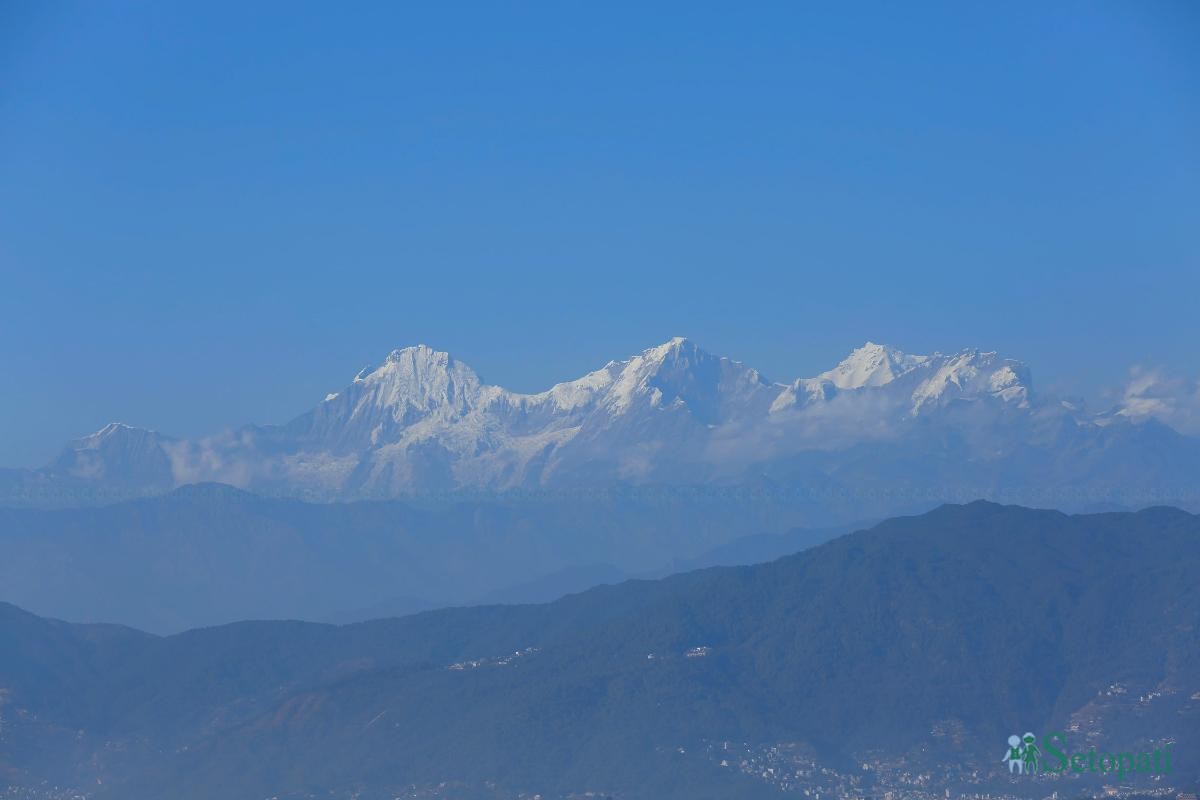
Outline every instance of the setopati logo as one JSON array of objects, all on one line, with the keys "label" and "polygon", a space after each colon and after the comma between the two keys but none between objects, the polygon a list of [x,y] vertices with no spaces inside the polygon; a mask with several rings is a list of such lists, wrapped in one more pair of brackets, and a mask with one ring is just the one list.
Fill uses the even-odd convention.
[{"label": "setopati logo", "polygon": [[1007,764],[1010,773],[1025,774],[1037,773],[1041,752],[1036,745],[1036,738],[1033,733],[1027,733],[1023,736],[1013,735],[1008,738],[1009,748],[1002,762]]},{"label": "setopati logo", "polygon": [[1172,743],[1150,751],[1103,752],[1095,749],[1071,752],[1068,748],[1065,733],[1052,732],[1042,737],[1039,748],[1038,738],[1029,731],[1023,736],[1014,734],[1008,738],[1008,747],[1002,762],[1011,774],[1029,775],[1040,772],[1054,774],[1091,772],[1105,774],[1113,773],[1119,780],[1132,773],[1166,774],[1171,772]]}]

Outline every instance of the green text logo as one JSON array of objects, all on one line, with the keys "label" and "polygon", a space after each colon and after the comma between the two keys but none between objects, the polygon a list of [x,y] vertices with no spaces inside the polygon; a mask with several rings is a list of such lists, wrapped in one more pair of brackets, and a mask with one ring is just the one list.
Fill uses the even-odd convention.
[{"label": "green text logo", "polygon": [[1008,747],[1002,760],[1011,774],[1034,774],[1040,772],[1055,774],[1088,772],[1106,774],[1113,773],[1119,780],[1133,773],[1158,774],[1170,774],[1173,742],[1150,751],[1103,752],[1094,748],[1084,751],[1069,751],[1065,733],[1055,731],[1042,736],[1039,748],[1037,737],[1032,733],[1008,737]]}]

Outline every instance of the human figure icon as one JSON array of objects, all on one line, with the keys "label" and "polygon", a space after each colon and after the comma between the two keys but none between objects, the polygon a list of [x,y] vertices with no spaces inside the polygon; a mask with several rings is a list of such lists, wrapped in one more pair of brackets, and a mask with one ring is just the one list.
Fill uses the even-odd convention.
[{"label": "human figure icon", "polygon": [[1002,763],[1007,763],[1010,774],[1014,772],[1018,774],[1022,774],[1024,769],[1023,746],[1021,737],[1014,734],[1008,738],[1008,748]]},{"label": "human figure icon", "polygon": [[1040,749],[1035,745],[1036,739],[1033,733],[1027,731],[1022,740],[1024,744],[1022,756],[1024,764],[1023,773],[1036,773],[1038,769],[1038,764],[1040,756]]}]

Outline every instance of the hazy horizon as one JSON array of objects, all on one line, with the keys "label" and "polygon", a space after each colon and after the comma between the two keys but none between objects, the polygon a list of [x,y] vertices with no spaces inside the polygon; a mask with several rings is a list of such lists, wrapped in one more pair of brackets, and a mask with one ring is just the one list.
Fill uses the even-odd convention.
[{"label": "hazy horizon", "polygon": [[976,346],[1027,362],[1045,390],[1100,400],[1140,365],[1194,381],[1200,265],[1198,14],[1192,4],[1117,5],[765,7],[754,14],[715,7],[604,12],[542,7],[458,15],[443,10],[376,7],[330,18],[310,6],[68,4],[11,6],[1,13],[0,270],[4,272],[0,465],[40,466],[67,441],[117,419],[181,436],[292,418],[393,348],[423,342],[455,354],[486,379],[523,392],[542,389],[680,334],[782,380],[826,370],[867,339],[919,353]]}]

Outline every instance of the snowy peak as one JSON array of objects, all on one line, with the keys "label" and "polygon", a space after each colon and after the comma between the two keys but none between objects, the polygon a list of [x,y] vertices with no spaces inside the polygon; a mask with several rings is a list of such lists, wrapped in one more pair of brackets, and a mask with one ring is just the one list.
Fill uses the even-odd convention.
[{"label": "snowy peak", "polygon": [[[787,386],[772,384],[757,371],[731,359],[713,355],[685,337],[676,337],[623,361],[615,361],[575,381],[561,383],[537,395],[523,395],[483,384],[473,370],[447,353],[422,345],[391,351],[379,366],[362,371],[345,391],[328,396],[316,413],[319,428],[343,444],[377,445],[391,441],[404,429],[424,420],[452,424],[487,413],[489,408],[524,409],[516,413],[567,414],[560,424],[577,425],[581,415],[602,410],[609,418],[656,410],[684,412],[705,425],[718,425],[733,418],[835,401],[841,392],[881,394],[910,414],[926,413],[955,399],[976,399],[986,396],[1020,405],[1029,403],[1031,389],[1027,370],[1019,362],[999,358],[995,353],[966,350],[954,355],[911,355],[892,347],[867,341],[834,368],[814,378],[798,380]],[[338,424],[356,429],[347,439],[333,430]]]},{"label": "snowy peak", "polygon": [[876,409],[891,408],[910,416],[929,414],[956,401],[992,400],[1026,409],[1032,400],[1032,384],[1028,369],[1020,362],[999,357],[996,353],[968,349],[955,354],[911,355],[887,346],[869,342],[855,350],[836,367],[813,378],[797,380],[783,389],[771,406],[772,413],[804,408],[811,405],[853,401],[849,396],[871,397]]},{"label": "snowy peak", "polygon": [[[909,355],[887,346],[869,342],[855,350],[835,368],[818,376],[818,381],[827,381],[839,390],[868,388],[879,389],[895,385],[898,390],[911,391],[911,414],[917,414],[955,400],[991,398],[1027,408],[1033,393],[1028,369],[1020,362],[999,357],[997,353],[968,349],[952,355]],[[827,393],[818,391],[817,381],[800,381],[791,388],[798,395],[801,388],[806,389],[810,398],[826,397]]]},{"label": "snowy peak", "polygon": [[680,379],[691,381],[706,373],[724,382],[724,389],[734,389],[739,383],[748,386],[765,386],[770,385],[759,372],[737,361],[721,356],[716,356],[702,349],[691,340],[683,337],[675,337],[664,344],[646,351],[642,355],[647,365],[652,365],[656,378],[664,383]]},{"label": "snowy peak", "polygon": [[623,413],[635,405],[639,398],[647,398],[652,405],[659,405],[664,391],[658,383],[669,383],[669,373],[687,372],[689,366],[710,356],[685,337],[674,337],[668,341],[623,361],[610,361],[604,367],[576,380],[557,384],[549,390],[533,398],[550,398],[560,411],[574,410],[595,404],[607,408],[610,413]]},{"label": "snowy peak", "polygon": [[398,419],[410,411],[427,412],[440,408],[452,409],[463,414],[473,406],[481,391],[481,382],[473,370],[447,353],[422,344],[392,351],[377,368],[359,373],[347,393],[357,395],[360,401],[374,407],[396,409]]},{"label": "snowy peak", "polygon": [[932,373],[917,386],[912,395],[914,415],[931,406],[941,405],[953,400],[988,397],[1023,408],[1028,407],[1032,396],[1032,382],[1027,367],[1018,361],[1001,358],[994,352],[982,352],[971,349],[949,356],[937,356],[929,363]]},{"label": "snowy peak", "polygon": [[415,489],[458,487],[508,488],[613,482],[696,481],[761,473],[777,462],[786,471],[819,452],[823,460],[850,449],[946,429],[991,459],[1006,436],[1015,448],[1036,428],[1039,436],[1054,437],[1058,421],[1076,422],[1063,430],[1098,429],[1092,416],[1034,398],[1028,369],[1019,362],[977,349],[922,357],[870,341],[822,374],[779,385],[742,363],[706,351],[687,338],[678,337],[533,395],[484,384],[472,369],[445,352],[423,345],[398,349],[292,421],[280,426],[248,426],[196,440],[176,440],[116,423],[74,443],[47,472],[71,480],[156,487],[205,479],[244,487],[393,496]]},{"label": "snowy peak", "polygon": [[339,456],[354,455],[397,441],[406,430],[419,423],[436,426],[446,426],[460,420],[479,404],[484,388],[474,370],[446,353],[421,344],[391,351],[379,365],[362,370],[343,391],[330,394],[312,410],[284,426],[286,436],[296,436],[304,447],[319,449]]},{"label": "snowy peak", "polygon": [[863,346],[856,349],[833,369],[823,373],[818,377],[827,380],[839,389],[855,389],[865,387],[878,387],[888,384],[920,365],[927,362],[930,357],[908,355],[897,349],[868,341]]},{"label": "snowy peak", "polygon": [[664,362],[692,359],[717,358],[686,337],[676,336],[657,346],[648,349],[643,353]]},{"label": "snowy peak", "polygon": [[111,422],[95,432],[70,442],[67,451],[108,450],[123,448],[157,448],[160,443],[171,440],[154,431],[136,427],[121,422]]},{"label": "snowy peak", "polygon": [[50,469],[63,476],[78,480],[110,480],[116,484],[170,486],[173,480],[172,468],[163,446],[174,441],[153,431],[114,422],[89,435],[71,442],[50,465]]},{"label": "snowy peak", "polygon": [[75,445],[79,447],[93,447],[98,446],[105,441],[117,437],[135,435],[139,433],[147,433],[143,429],[139,429],[121,422],[110,422],[99,430],[75,441]]},{"label": "snowy peak", "polygon": [[605,403],[612,413],[627,413],[630,409],[647,404],[653,408],[688,410],[700,423],[715,424],[743,407],[771,386],[758,372],[730,359],[712,355],[684,337],[676,337],[663,344],[649,349],[625,362],[611,363],[606,369],[615,377]]}]

